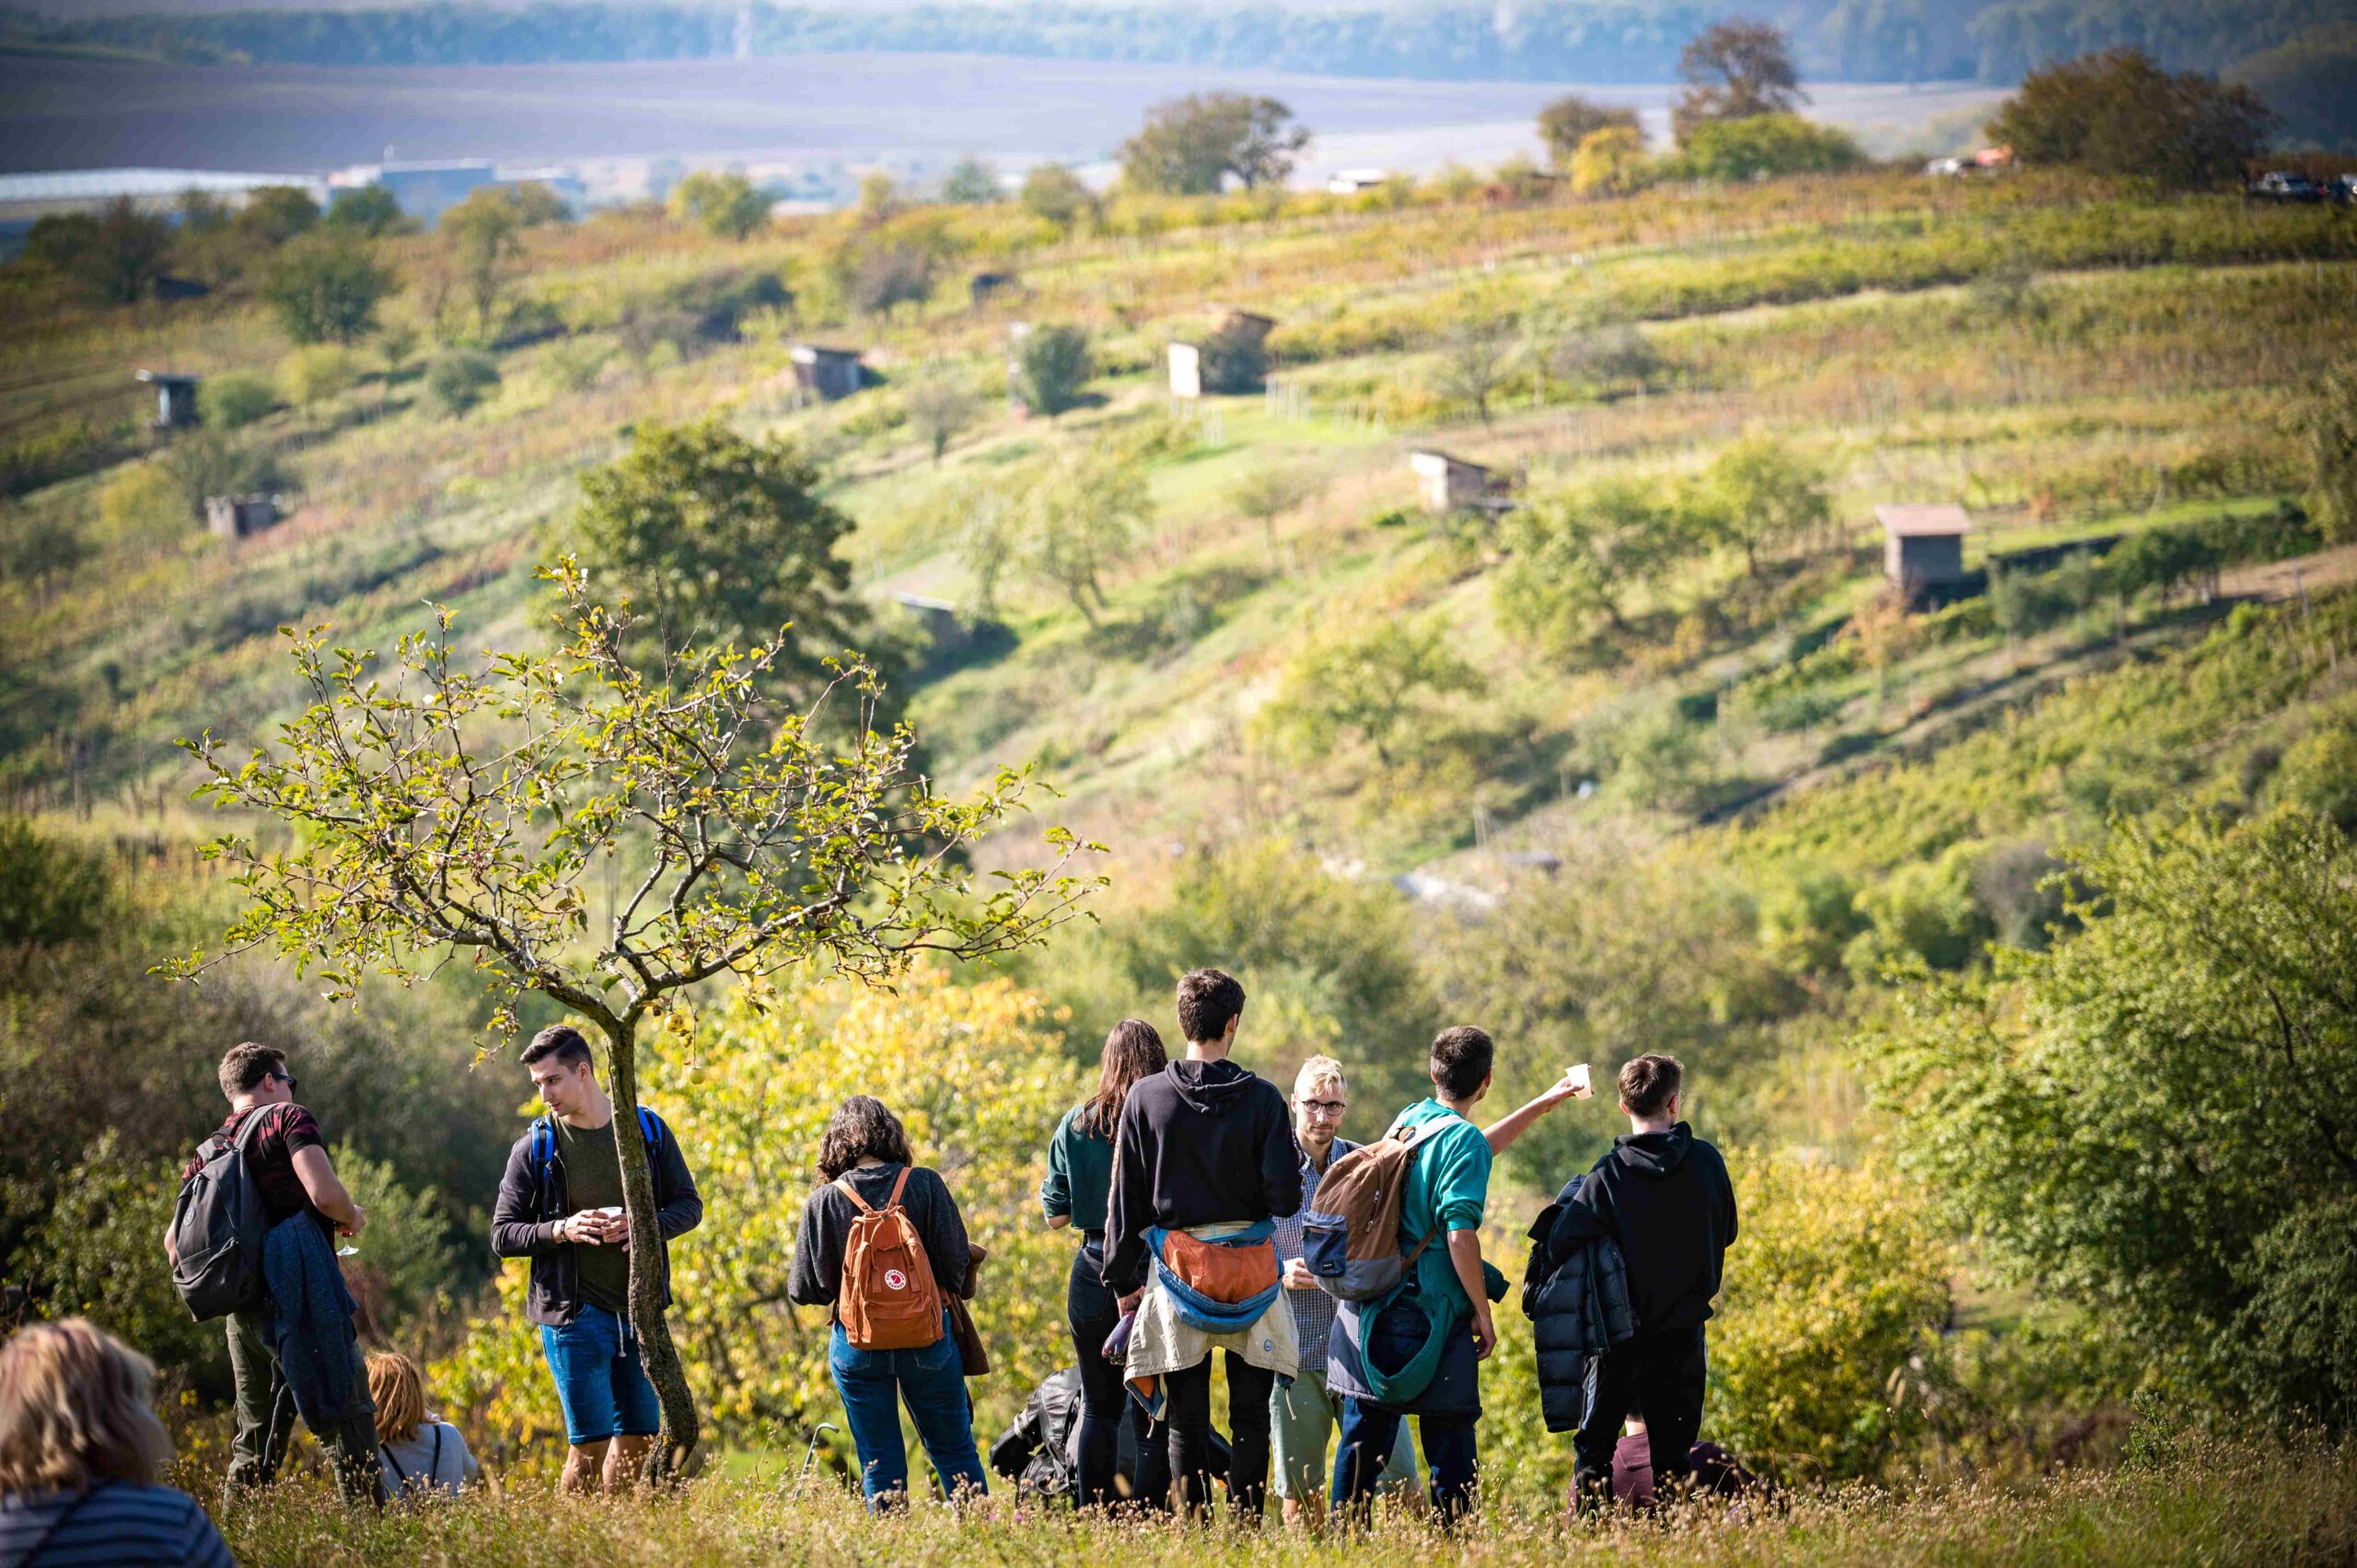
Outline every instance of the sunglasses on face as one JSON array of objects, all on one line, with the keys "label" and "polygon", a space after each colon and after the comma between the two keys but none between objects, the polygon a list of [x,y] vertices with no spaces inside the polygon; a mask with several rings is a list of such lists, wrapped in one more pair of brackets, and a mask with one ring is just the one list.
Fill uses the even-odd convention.
[{"label": "sunglasses on face", "polygon": [[296,1076],[281,1071],[271,1074],[273,1078],[285,1084],[290,1093],[296,1092],[297,1088],[297,1080]]}]

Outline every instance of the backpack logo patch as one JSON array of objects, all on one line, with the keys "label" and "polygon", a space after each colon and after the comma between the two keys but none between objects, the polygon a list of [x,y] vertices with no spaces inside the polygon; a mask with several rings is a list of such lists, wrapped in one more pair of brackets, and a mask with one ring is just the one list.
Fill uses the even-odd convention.
[{"label": "backpack logo patch", "polygon": [[899,1269],[888,1269],[883,1275],[884,1282],[888,1288],[895,1291],[904,1290],[908,1285],[908,1276]]}]

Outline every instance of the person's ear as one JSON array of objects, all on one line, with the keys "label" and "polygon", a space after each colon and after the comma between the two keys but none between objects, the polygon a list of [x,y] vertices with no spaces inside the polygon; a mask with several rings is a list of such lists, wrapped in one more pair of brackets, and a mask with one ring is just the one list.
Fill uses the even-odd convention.
[{"label": "person's ear", "polygon": [[1619,1109],[1620,1113],[1633,1117],[1635,1113],[1631,1111],[1625,1099],[1621,1098],[1619,1102]]},{"label": "person's ear", "polygon": [[1223,1042],[1232,1043],[1240,1027],[1241,1008],[1232,1016],[1226,1024],[1222,1037]]}]

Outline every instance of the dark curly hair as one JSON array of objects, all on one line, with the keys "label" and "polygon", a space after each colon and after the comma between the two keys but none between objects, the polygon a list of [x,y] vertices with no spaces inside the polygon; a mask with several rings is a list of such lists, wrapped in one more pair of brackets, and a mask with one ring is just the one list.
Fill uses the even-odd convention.
[{"label": "dark curly hair", "polygon": [[816,1165],[820,1183],[833,1182],[865,1158],[873,1157],[892,1164],[913,1165],[913,1158],[903,1124],[880,1099],[863,1095],[846,1098],[833,1114],[821,1138]]}]

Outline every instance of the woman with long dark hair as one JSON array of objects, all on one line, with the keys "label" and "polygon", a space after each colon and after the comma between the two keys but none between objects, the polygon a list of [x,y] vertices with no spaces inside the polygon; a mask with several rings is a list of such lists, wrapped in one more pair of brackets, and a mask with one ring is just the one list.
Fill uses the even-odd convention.
[{"label": "woman with long dark hair", "polygon": [[[822,1135],[816,1165],[820,1183],[806,1202],[787,1287],[788,1298],[800,1305],[828,1305],[832,1310],[830,1365],[857,1452],[864,1493],[874,1509],[904,1501],[909,1472],[898,1411],[904,1401],[946,1496],[956,1502],[966,1490],[978,1496],[988,1489],[973,1436],[961,1353],[949,1329],[946,1300],[964,1287],[972,1257],[959,1209],[938,1172],[916,1165],[903,1125],[887,1106],[873,1097],[854,1096],[842,1103]],[[856,1280],[846,1301],[847,1241],[861,1214],[883,1214],[881,1224],[905,1236],[889,1215],[896,1209],[913,1231],[923,1257],[899,1250],[879,1281]],[[869,1331],[896,1309],[899,1301],[930,1302],[935,1325],[892,1317],[889,1334]],[[885,1285],[888,1297],[862,1296],[872,1283]],[[859,1318],[846,1329],[847,1309]]]},{"label": "woman with long dark hair", "polygon": [[1130,1499],[1166,1508],[1170,1486],[1167,1442],[1160,1429],[1127,1394],[1120,1366],[1104,1359],[1101,1348],[1120,1319],[1117,1297],[1102,1283],[1104,1225],[1113,1165],[1114,1136],[1128,1092],[1139,1080],[1162,1071],[1167,1062],[1163,1042],[1150,1023],[1125,1018],[1110,1030],[1103,1046],[1097,1092],[1061,1119],[1049,1147],[1049,1170],[1040,1191],[1049,1225],[1078,1227],[1084,1235],[1069,1279],[1067,1306],[1083,1390],[1078,1447],[1078,1503],[1081,1507],[1099,1507],[1124,1500],[1118,1478],[1120,1422],[1129,1419],[1140,1458]]}]

